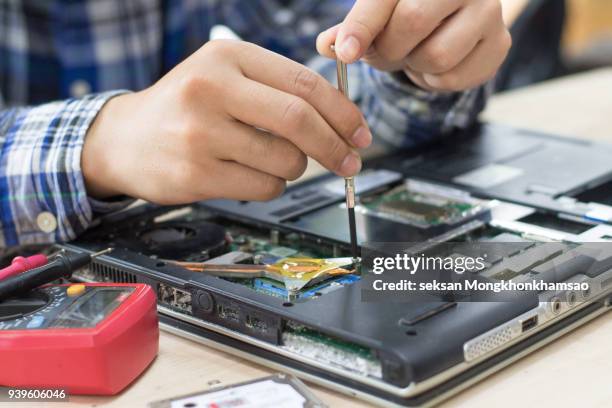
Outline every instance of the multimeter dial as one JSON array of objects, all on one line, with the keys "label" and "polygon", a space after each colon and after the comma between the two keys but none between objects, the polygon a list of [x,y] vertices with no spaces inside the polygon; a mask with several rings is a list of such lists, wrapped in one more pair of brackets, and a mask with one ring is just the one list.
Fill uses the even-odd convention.
[{"label": "multimeter dial", "polygon": [[0,303],[0,325],[2,321],[18,319],[22,318],[27,315],[35,312],[46,306],[49,302],[49,297],[47,294],[40,291],[33,291],[19,298],[9,299]]}]

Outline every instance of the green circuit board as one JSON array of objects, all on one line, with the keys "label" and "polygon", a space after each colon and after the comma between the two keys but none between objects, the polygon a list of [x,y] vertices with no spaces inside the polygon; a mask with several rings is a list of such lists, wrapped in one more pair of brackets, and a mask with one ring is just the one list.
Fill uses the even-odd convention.
[{"label": "green circuit board", "polygon": [[285,333],[291,333],[300,336],[300,337],[321,343],[333,348],[339,349],[369,360],[375,360],[375,356],[373,354],[371,349],[363,346],[333,338],[322,333],[299,325],[287,326]]},{"label": "green circuit board", "polygon": [[417,226],[428,227],[443,224],[452,224],[460,220],[477,209],[478,204],[433,194],[425,194],[409,190],[407,185],[403,184],[383,193],[362,197],[360,203],[369,213],[406,221]]}]

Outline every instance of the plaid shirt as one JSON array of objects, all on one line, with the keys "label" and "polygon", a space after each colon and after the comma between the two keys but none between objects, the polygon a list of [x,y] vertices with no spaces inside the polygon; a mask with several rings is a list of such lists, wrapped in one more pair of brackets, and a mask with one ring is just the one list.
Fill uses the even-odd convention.
[{"label": "plaid shirt", "polygon": [[[309,65],[331,79],[335,76],[335,63],[314,55],[316,34],[341,20],[352,5],[352,1],[331,0],[0,0],[0,247],[71,240],[86,229],[98,213],[110,211],[125,203],[98,202],[88,197],[80,165],[81,151],[88,128],[106,101],[122,90],[138,90],[148,86],[207,41],[212,27],[221,24],[230,28],[242,38]],[[437,95],[420,91],[386,73],[380,72],[362,63],[355,63],[349,70],[352,97],[360,106],[378,140],[394,146],[414,144],[455,127],[465,127],[483,107],[485,92],[482,88],[456,94]]]}]

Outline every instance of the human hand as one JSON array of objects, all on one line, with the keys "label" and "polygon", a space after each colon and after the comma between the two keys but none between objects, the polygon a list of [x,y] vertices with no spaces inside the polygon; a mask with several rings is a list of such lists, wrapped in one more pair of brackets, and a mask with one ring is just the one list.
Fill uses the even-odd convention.
[{"label": "human hand", "polygon": [[504,61],[511,46],[511,37],[503,20],[501,2],[497,0],[358,0],[343,22],[320,34],[317,40],[317,49],[323,56],[336,57],[330,49],[332,44],[336,44],[337,57],[350,64],[361,58],[376,68],[385,71],[402,71],[416,84],[424,89],[432,91],[459,91],[475,87],[491,79]]},{"label": "human hand", "polygon": [[140,92],[115,97],[106,104],[88,131],[82,155],[82,167],[88,194],[100,198],[123,194],[161,204],[179,204],[214,198],[245,200],[267,200],[282,194],[287,180],[294,180],[304,173],[308,155],[339,176],[355,175],[362,165],[356,149],[368,146],[371,142],[371,134],[359,109],[321,76],[300,64],[249,43],[236,41],[213,41],[208,43],[149,88]]}]

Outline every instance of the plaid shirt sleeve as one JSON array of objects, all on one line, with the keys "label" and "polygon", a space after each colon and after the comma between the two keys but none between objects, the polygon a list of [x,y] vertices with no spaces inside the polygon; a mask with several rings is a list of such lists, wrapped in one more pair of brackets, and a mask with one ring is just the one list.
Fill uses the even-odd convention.
[{"label": "plaid shirt sleeve", "polygon": [[19,107],[0,110],[0,247],[71,240],[91,224],[93,210],[106,211],[125,204],[94,202],[87,197],[80,162],[85,134],[98,112],[107,100],[120,92],[109,92],[45,104],[34,107]]},{"label": "plaid shirt sleeve", "polygon": [[486,100],[493,90],[493,82],[463,92],[447,93],[439,93],[423,91],[410,83],[406,78],[402,80],[403,73],[392,74],[378,71],[365,64],[361,64],[353,75],[360,77],[358,81],[357,97],[377,142],[388,147],[411,147],[450,134],[453,130],[466,128],[475,122],[479,113],[483,110]]}]

